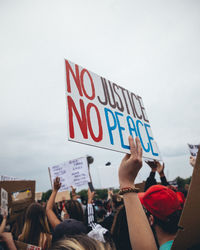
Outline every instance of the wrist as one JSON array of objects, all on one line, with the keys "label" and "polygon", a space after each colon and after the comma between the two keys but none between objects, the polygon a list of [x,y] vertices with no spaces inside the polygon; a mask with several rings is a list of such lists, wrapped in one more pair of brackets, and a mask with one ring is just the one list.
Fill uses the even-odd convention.
[{"label": "wrist", "polygon": [[120,189],[126,188],[128,188],[126,187],[135,188],[135,186],[133,182],[129,183],[131,182],[126,182],[122,183],[121,181],[120,185]]},{"label": "wrist", "polygon": [[151,169],[151,172],[155,173],[156,171],[156,169]]},{"label": "wrist", "polygon": [[164,177],[165,176],[164,172],[160,172],[162,173],[159,173],[160,177]]},{"label": "wrist", "polygon": [[88,204],[92,204],[92,199],[88,199]]}]

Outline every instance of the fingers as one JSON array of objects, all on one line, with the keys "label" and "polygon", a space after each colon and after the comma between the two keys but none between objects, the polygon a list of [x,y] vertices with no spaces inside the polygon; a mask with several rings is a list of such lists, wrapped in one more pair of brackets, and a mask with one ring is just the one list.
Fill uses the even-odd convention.
[{"label": "fingers", "polygon": [[130,136],[128,137],[130,149],[131,155],[135,155],[137,152],[135,143],[132,136]]},{"label": "fingers", "polygon": [[136,137],[135,141],[136,139],[136,148],[138,155],[139,158],[142,158],[142,148],[141,143],[138,137]]},{"label": "fingers", "polygon": [[55,182],[59,183],[60,182],[60,178],[58,177],[56,177]]}]

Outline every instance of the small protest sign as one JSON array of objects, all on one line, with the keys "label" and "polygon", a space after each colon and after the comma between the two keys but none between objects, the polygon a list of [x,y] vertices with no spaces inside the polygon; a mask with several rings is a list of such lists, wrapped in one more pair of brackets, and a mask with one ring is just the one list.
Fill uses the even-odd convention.
[{"label": "small protest sign", "polygon": [[70,192],[66,190],[67,191],[58,192],[56,196],[55,201],[56,203],[62,201],[70,200],[71,199],[70,194]]},{"label": "small protest sign", "polygon": [[68,140],[86,144],[121,152],[129,153],[128,135],[132,135],[135,139],[136,135],[139,137],[143,150],[143,157],[146,158],[160,160],[160,154],[156,143],[153,136],[151,128],[142,99],[141,97],[114,83],[89,71],[82,67],[67,60],[65,60],[66,72],[66,91],[68,127]]},{"label": "small protest sign", "polygon": [[8,215],[8,193],[5,189],[1,188],[1,214],[3,215],[7,214],[5,215]]},{"label": "small protest sign", "polygon": [[27,244],[23,242],[15,240],[15,243],[17,250],[42,250],[42,248],[34,245]]},{"label": "small protest sign", "polygon": [[67,190],[71,190],[71,186],[76,187],[80,187],[87,184],[90,180],[88,170],[88,166],[87,159],[86,157],[82,157],[77,159],[68,161],[55,166],[49,168],[50,177],[52,186],[56,177],[59,177],[62,185],[58,192],[61,192]]},{"label": "small protest sign", "polygon": [[42,200],[42,196],[43,192],[36,192],[35,195],[35,201],[41,201]]},{"label": "small protest sign", "polygon": [[195,145],[193,144],[189,144],[188,142],[188,145],[191,156],[196,157],[199,149],[200,148],[200,144]]}]

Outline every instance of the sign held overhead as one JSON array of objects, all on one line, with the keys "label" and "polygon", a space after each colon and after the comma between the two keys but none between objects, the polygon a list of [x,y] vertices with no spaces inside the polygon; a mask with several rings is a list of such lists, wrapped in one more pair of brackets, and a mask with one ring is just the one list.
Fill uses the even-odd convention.
[{"label": "sign held overhead", "polygon": [[87,185],[90,180],[89,176],[87,159],[86,157],[82,157],[77,159],[62,163],[58,165],[47,168],[49,169],[50,178],[52,186],[53,188],[54,180],[58,177],[59,177],[61,182],[61,187],[58,192],[66,191],[67,190],[71,190],[71,186],[76,187],[80,187],[86,185]]},{"label": "sign held overhead", "polygon": [[72,141],[86,144],[121,152],[129,153],[128,135],[132,135],[134,138],[138,136],[142,145],[144,158],[155,159],[160,160],[160,154],[156,143],[153,136],[151,128],[142,99],[141,97],[114,83],[89,71],[82,67],[67,60],[65,60],[66,72],[67,107],[68,129],[68,139]]}]

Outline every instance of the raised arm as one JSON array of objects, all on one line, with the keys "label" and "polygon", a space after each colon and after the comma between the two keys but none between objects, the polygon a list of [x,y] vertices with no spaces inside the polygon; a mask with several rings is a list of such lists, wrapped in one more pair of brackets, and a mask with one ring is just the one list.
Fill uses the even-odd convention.
[{"label": "raised arm", "polygon": [[159,173],[161,181],[161,184],[165,186],[168,186],[169,184],[164,173],[164,170],[165,166],[164,161],[162,165],[158,160],[157,162],[157,172]]},{"label": "raised arm", "polygon": [[47,203],[46,209],[46,213],[49,221],[52,227],[55,228],[56,226],[57,225],[61,223],[62,222],[58,219],[53,210],[53,204],[54,206],[56,196],[59,189],[61,185],[60,180],[59,176],[58,178],[57,176],[56,179],[54,181],[54,187],[51,195]]},{"label": "raised arm", "polygon": [[3,233],[5,228],[7,219],[7,215],[5,213],[3,216],[2,224],[1,222],[0,229],[0,233]]},{"label": "raised arm", "polygon": [[[123,196],[125,205],[128,225],[129,233],[132,249],[137,250],[144,249],[153,250],[157,249],[154,237],[148,221],[141,204],[139,199],[137,193],[133,192],[125,192]],[[120,190],[123,191],[129,189],[135,190],[134,181],[139,171],[142,166],[142,148],[138,136],[135,141],[135,143],[131,136],[129,136],[129,140],[130,150],[131,154],[126,154],[122,161],[118,172],[119,176]]]},{"label": "raised arm", "polygon": [[145,182],[145,186],[144,191],[145,191],[150,187],[153,185],[156,185],[157,183],[156,178],[155,180],[155,176],[157,169],[157,164],[155,160],[153,161],[145,161],[149,166],[151,169],[150,175],[149,176],[146,180]]}]

